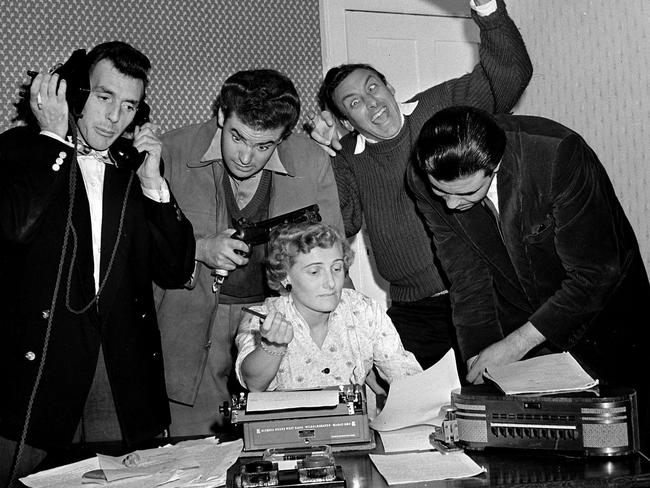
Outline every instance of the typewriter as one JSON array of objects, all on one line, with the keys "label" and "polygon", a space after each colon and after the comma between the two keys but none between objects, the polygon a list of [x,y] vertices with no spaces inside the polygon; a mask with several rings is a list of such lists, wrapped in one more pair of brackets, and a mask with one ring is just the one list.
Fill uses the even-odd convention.
[{"label": "typewriter", "polygon": [[[366,399],[364,387],[360,385],[340,385],[342,386],[315,390],[273,391],[233,395],[231,403],[222,405],[219,410],[235,425],[242,425],[244,442],[243,455],[257,455],[268,448],[302,448],[314,445],[330,445],[335,450],[360,449],[371,449],[375,447],[374,439],[369,426]],[[312,402],[315,397],[318,401]]]}]

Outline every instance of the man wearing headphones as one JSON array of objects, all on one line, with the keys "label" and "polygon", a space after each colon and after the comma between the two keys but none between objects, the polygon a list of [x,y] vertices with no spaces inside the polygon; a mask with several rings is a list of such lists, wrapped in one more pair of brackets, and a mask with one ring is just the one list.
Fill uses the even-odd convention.
[{"label": "man wearing headphones", "polygon": [[7,479],[17,445],[19,454],[15,475],[31,472],[47,454],[76,441],[122,441],[130,447],[162,433],[170,421],[165,388],[160,339],[153,303],[151,280],[164,287],[181,287],[191,276],[195,244],[191,225],[177,206],[160,171],[161,145],[150,122],[133,128],[132,146],[144,159],[138,169],[124,168],[121,156],[106,157],[116,142],[142,112],[150,64],[146,56],[123,41],[99,44],[86,55],[75,53],[74,65],[61,68],[60,74],[37,74],[22,98],[32,112],[25,127],[15,127],[0,135],[0,159],[4,174],[0,184],[0,306],[2,310],[0,341],[0,480]]}]

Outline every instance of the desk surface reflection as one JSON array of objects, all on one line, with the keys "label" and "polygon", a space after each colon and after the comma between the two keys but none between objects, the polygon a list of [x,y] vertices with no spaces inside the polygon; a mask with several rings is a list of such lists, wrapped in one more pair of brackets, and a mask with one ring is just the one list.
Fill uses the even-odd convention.
[{"label": "desk surface reflection", "polygon": [[[466,451],[478,464],[485,467],[487,472],[475,477],[453,480],[436,481],[396,485],[402,488],[512,486],[588,487],[595,486],[650,486],[650,460],[642,454],[638,454],[620,457],[594,458],[587,458],[557,454],[511,450]],[[389,486],[369,458],[368,453],[382,454],[383,450],[380,440],[377,447],[370,451],[344,451],[334,452],[336,463],[342,467],[348,488],[384,488]],[[238,462],[230,471],[230,476],[239,470]],[[247,463],[252,457],[242,460]]]}]

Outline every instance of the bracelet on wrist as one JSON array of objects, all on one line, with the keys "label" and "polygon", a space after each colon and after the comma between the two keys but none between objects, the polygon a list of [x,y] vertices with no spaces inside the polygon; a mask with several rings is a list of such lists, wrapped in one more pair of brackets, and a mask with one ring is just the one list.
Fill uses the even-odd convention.
[{"label": "bracelet on wrist", "polygon": [[286,353],[286,348],[282,350],[276,351],[271,350],[264,342],[264,340],[260,340],[260,346],[263,351],[267,354],[273,356],[284,356]]}]

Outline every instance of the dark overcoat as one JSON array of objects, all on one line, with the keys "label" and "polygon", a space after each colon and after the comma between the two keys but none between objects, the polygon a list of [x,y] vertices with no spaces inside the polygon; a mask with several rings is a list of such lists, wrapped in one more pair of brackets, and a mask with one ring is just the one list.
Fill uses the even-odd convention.
[{"label": "dark overcoat", "polygon": [[[101,343],[119,422],[125,442],[133,444],[160,433],[170,422],[164,378],[160,339],[153,303],[152,280],[164,287],[180,287],[190,277],[193,266],[194,240],[191,226],[172,198],[170,203],[160,203],[143,196],[138,177],[134,176],[127,196],[127,188],[132,172],[106,165],[103,192],[100,281],[104,280],[110,260],[114,261],[98,301],[82,313],[74,313],[91,301],[95,293],[89,205],[81,173],[77,167],[70,232],[66,244],[65,261],[60,265],[70,206],[69,192],[72,148],[57,140],[21,126],[0,134],[0,160],[3,176],[0,182],[0,393],[0,435],[16,439],[22,428],[28,403],[46,343],[47,351],[42,375],[29,422],[27,444],[47,449],[63,446],[70,442],[78,425],[93,378]],[[115,246],[121,219],[123,220],[119,243]],[[49,320],[52,324],[49,339],[45,339]],[[54,170],[57,158],[61,161],[58,172]]]}]

